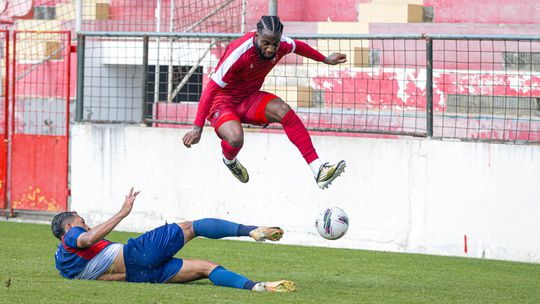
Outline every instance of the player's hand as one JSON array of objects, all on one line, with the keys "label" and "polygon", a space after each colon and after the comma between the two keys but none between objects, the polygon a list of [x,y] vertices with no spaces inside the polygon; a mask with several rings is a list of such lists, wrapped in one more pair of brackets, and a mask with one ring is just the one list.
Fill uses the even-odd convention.
[{"label": "player's hand", "polygon": [[345,54],[339,53],[332,53],[331,55],[327,56],[323,62],[326,64],[333,65],[344,63],[347,61],[346,56]]},{"label": "player's hand", "polygon": [[125,200],[120,211],[120,212],[123,216],[127,216],[131,211],[133,206],[133,204],[137,196],[140,192],[141,191],[135,191],[134,193],[134,189],[133,186],[130,190],[129,194],[125,196]]},{"label": "player's hand", "polygon": [[194,126],[194,128],[184,135],[183,140],[183,144],[188,148],[190,148],[192,144],[193,145],[199,143],[201,136],[202,132],[202,128],[198,126]]}]

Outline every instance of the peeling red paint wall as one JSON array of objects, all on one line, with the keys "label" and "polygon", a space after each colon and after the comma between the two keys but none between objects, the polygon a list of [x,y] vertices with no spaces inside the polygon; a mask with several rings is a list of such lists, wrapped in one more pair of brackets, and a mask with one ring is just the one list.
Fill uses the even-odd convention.
[{"label": "peeling red paint wall", "polygon": [[[316,77],[312,80],[312,84],[315,89],[324,91],[325,106],[329,108],[343,108],[347,109],[364,108],[379,108],[383,109],[394,107],[426,108],[426,100],[425,87],[426,75],[424,71],[410,69],[401,71],[363,72],[351,73],[347,71],[335,72],[329,75]],[[501,74],[481,74],[461,72],[446,72],[434,71],[433,80],[434,96],[434,111],[444,111],[446,107],[446,102],[448,94],[524,97],[540,97],[540,75],[530,74],[513,75]]]},{"label": "peeling red paint wall", "polygon": [[424,0],[424,6],[432,6],[434,9],[434,22],[441,23],[481,23],[504,24],[537,24],[540,19],[540,2],[536,1],[510,0],[478,0],[474,1],[466,0]]},{"label": "peeling red paint wall", "polygon": [[54,212],[67,210],[67,199],[68,195],[67,182],[67,163],[68,136],[57,136],[14,134],[13,137],[12,178],[11,197],[13,209],[34,210]]},{"label": "peeling red paint wall", "polygon": [[[69,100],[67,85],[71,85],[70,96],[74,98],[76,81],[69,81],[69,71],[74,74],[75,64],[70,65],[76,54],[71,52],[69,33],[56,33],[64,46],[58,54],[46,61],[29,61],[28,58],[34,58],[44,54],[38,53],[35,48],[31,49],[25,48],[26,32],[22,31],[14,35],[16,41],[23,42],[18,44],[10,69],[13,79],[11,123],[14,125],[11,133],[10,186],[11,209],[18,209],[54,212],[67,210],[68,185]],[[45,38],[35,37],[38,42]]]},{"label": "peeling red paint wall", "polygon": [[[287,21],[322,22],[326,21],[339,22],[346,22],[357,21],[358,17],[358,4],[371,2],[371,0],[312,0],[308,1],[296,0],[290,1],[278,1],[278,14],[282,20]],[[247,14],[247,20],[251,22],[258,20],[260,16],[268,14],[268,0],[255,0],[248,1]]]}]

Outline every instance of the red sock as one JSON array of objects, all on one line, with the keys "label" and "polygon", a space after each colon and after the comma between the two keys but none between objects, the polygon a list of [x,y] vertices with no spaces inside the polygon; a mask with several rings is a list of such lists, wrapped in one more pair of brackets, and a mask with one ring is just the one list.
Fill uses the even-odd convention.
[{"label": "red sock", "polygon": [[290,141],[297,147],[304,158],[308,164],[317,159],[318,156],[312,143],[310,136],[302,122],[292,109],[286,114],[281,121],[284,130]]},{"label": "red sock", "polygon": [[226,140],[222,140],[221,143],[223,155],[229,160],[233,160],[238,154],[242,147],[243,146],[241,146],[237,148],[231,146]]}]

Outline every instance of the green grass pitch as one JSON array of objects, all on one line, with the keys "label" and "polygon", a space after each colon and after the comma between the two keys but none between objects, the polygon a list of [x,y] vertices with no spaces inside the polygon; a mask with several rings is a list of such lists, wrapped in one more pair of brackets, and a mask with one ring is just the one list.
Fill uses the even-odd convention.
[{"label": "green grass pitch", "polygon": [[[177,256],[184,258],[198,258],[211,260],[256,281],[287,279],[297,282],[298,291],[290,294],[258,293],[214,286],[207,280],[181,285],[66,280],[60,277],[54,267],[54,253],[57,243],[48,225],[7,222],[0,222],[0,303],[540,303],[540,264],[532,264],[487,260],[352,250],[266,244],[225,240],[196,239],[188,244]],[[133,233],[114,232],[109,235],[110,241],[125,242],[128,238],[138,235]]]}]

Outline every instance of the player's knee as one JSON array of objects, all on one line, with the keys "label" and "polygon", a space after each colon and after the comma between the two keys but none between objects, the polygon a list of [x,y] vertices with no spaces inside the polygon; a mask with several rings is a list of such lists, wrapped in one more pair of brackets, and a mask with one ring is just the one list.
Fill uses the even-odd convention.
[{"label": "player's knee", "polygon": [[292,109],[287,103],[283,102],[282,102],[278,105],[276,113],[278,115],[279,119],[279,120],[283,119],[283,118],[288,112],[292,110]]},{"label": "player's knee", "polygon": [[186,221],[184,222],[178,223],[184,233],[184,238],[188,240],[189,240],[195,237],[195,233],[193,227],[193,222],[191,221]]},{"label": "player's knee", "polygon": [[244,140],[242,134],[236,134],[227,139],[228,144],[234,148],[242,148]]},{"label": "player's knee", "polygon": [[220,265],[210,261],[202,260],[200,266],[201,266],[199,269],[199,275],[206,277],[209,277],[211,272]]}]

